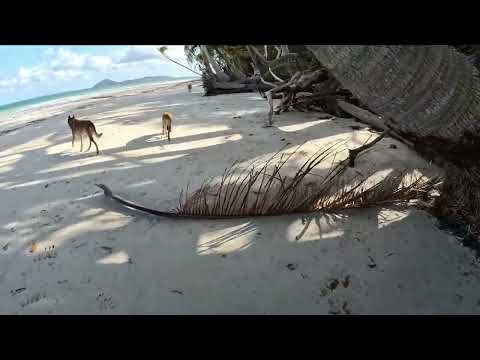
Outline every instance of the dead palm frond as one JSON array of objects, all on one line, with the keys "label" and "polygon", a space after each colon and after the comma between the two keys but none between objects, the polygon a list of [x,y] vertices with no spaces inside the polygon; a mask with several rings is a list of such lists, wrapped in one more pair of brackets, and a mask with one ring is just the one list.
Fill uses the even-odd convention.
[{"label": "dead palm frond", "polygon": [[[220,179],[214,184],[212,178],[205,181],[199,189],[190,194],[185,191],[185,197],[181,197],[177,212],[180,215],[219,216],[259,216],[276,215],[299,212],[330,211],[353,208],[363,208],[422,198],[439,183],[440,177],[436,176],[429,178],[423,175],[407,175],[407,171],[394,171],[379,181],[375,181],[372,177],[361,178],[357,175],[347,180],[342,176],[349,167],[349,159],[334,162],[340,152],[338,147],[345,142],[341,141],[321,148],[303,163],[292,176],[281,174],[301,146],[289,153],[280,151],[261,164],[254,162],[243,168],[236,162],[226,169]],[[313,169],[326,162],[332,164],[321,182],[306,181]]]}]

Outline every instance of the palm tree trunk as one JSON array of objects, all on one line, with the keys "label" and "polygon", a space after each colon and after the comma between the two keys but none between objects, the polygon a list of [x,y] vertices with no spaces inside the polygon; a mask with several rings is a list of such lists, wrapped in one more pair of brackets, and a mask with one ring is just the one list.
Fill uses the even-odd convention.
[{"label": "palm tree trunk", "polygon": [[211,56],[206,45],[200,45],[200,48],[205,59],[207,63],[206,65],[210,67],[215,74],[217,78],[220,82],[226,82],[230,81],[230,77],[222,71],[216,62]]},{"label": "palm tree trunk", "polygon": [[202,76],[203,75],[199,73],[184,65],[170,58],[166,53],[167,48],[166,47],[163,47],[158,49],[158,51],[166,58],[170,61],[192,72],[200,76]]},{"label": "palm tree trunk", "polygon": [[199,73],[184,65],[176,61],[165,55],[164,55],[168,60],[188,70],[196,74],[197,75],[201,76],[202,74]]},{"label": "palm tree trunk", "polygon": [[[269,66],[268,62],[263,56],[254,46],[248,45],[247,44],[247,49],[250,55],[251,60],[255,71],[259,73],[260,77],[265,74],[267,74],[269,70]],[[262,78],[262,82],[266,82],[263,80]]]},{"label": "palm tree trunk", "polygon": [[275,47],[277,51],[276,58],[274,59],[278,59],[281,55],[282,51],[280,47],[277,45],[275,45]]},{"label": "palm tree trunk", "polygon": [[231,63],[233,64],[229,64],[231,68],[231,75],[235,80],[239,80],[242,81],[246,79],[246,76],[235,64]]},{"label": "palm tree trunk", "polygon": [[281,54],[282,56],[286,55],[290,53],[289,50],[288,45],[283,45],[279,46],[281,47]]},{"label": "palm tree trunk", "polygon": [[322,64],[327,67],[344,86],[350,90],[373,110],[384,118],[394,129],[420,138],[430,136],[442,138],[451,141],[459,141],[465,131],[477,132],[480,128],[480,81],[477,77],[475,68],[464,56],[448,46],[332,46],[313,45],[308,47]]},{"label": "palm tree trunk", "polygon": [[256,60],[260,66],[261,67],[269,68],[268,67],[268,62],[266,59],[255,46],[247,45],[247,47],[250,53],[252,52],[255,53],[256,57]]},{"label": "palm tree trunk", "polygon": [[466,57],[447,45],[417,46],[402,45],[394,46],[376,46],[312,45],[307,47],[324,66],[328,68],[340,83],[374,111],[381,116],[386,125],[402,134],[406,138],[412,141],[421,154],[434,157],[445,167],[446,177],[441,195],[434,204],[438,215],[446,215],[456,221],[461,220],[469,224],[470,233],[480,237],[480,83],[475,66]]}]

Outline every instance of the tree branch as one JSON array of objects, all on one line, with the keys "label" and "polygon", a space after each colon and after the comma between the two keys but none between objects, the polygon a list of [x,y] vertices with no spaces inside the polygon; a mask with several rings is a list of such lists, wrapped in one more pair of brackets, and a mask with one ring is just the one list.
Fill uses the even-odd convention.
[{"label": "tree branch", "polygon": [[368,143],[367,143],[369,139],[361,146],[355,149],[349,149],[348,166],[350,167],[354,167],[355,165],[355,161],[358,155],[362,152],[366,150],[374,145],[381,140],[387,135],[388,135],[388,131],[387,131],[385,132],[384,132],[374,140],[372,142]]}]

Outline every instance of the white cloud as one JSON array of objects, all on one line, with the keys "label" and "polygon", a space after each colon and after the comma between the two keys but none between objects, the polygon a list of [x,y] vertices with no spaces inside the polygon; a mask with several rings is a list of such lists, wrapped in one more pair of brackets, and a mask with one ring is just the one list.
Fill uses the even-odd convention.
[{"label": "white cloud", "polygon": [[22,66],[18,71],[16,77],[8,80],[15,85],[23,85],[35,82],[41,82],[57,80],[71,80],[77,78],[81,76],[83,72],[79,69],[73,69],[66,67],[59,69],[54,69],[50,67],[42,65],[40,65],[30,68],[26,68]]},{"label": "white cloud", "polygon": [[50,71],[40,66],[29,68],[22,67],[18,70],[16,78],[19,85],[27,84],[31,82],[35,82],[44,81],[48,79],[50,75]]},{"label": "white cloud", "polygon": [[16,76],[9,79],[0,80],[0,89],[9,89],[32,83],[51,81],[69,81],[83,76],[89,71],[106,71],[112,64],[112,59],[108,56],[95,56],[87,54],[82,54],[61,47],[59,48],[47,48],[44,54],[43,61],[38,65],[31,67],[27,67],[21,66],[17,72]]},{"label": "white cloud", "polygon": [[119,63],[141,62],[142,61],[154,59],[158,60],[162,60],[162,56],[156,48],[155,46],[140,46],[137,45],[133,46],[128,46],[124,54],[120,57]]},{"label": "white cloud", "polygon": [[[111,76],[113,72],[121,72],[124,76],[131,73],[133,79],[134,74],[157,73],[162,69],[168,69],[172,74],[181,71],[178,67],[167,60],[157,49],[162,45],[140,46],[136,45],[127,47],[108,55],[95,55],[77,52],[63,47],[49,47],[43,53],[37,65],[30,67],[21,66],[14,77],[0,79],[0,92],[11,91],[27,85],[44,82],[46,87],[59,82],[66,82],[70,80],[82,78],[83,80],[98,76],[102,74]],[[171,58],[186,65],[183,45],[168,45],[167,55]]]},{"label": "white cloud", "polygon": [[12,86],[16,84],[17,84],[18,80],[15,78],[10,78],[12,79],[0,80],[0,88],[4,88]]},{"label": "white cloud", "polygon": [[[135,45],[133,46],[129,46],[121,56],[118,62],[120,64],[133,62],[154,61],[169,62],[158,50],[162,45],[155,45],[143,46]],[[185,62],[184,45],[166,45],[167,49],[166,54],[171,58],[177,61]]]},{"label": "white cloud", "polygon": [[167,45],[167,48],[166,53],[169,57],[178,61],[185,62],[186,58],[184,50],[184,45]]},{"label": "white cloud", "polygon": [[12,78],[10,79],[0,80],[0,91],[4,93],[7,92],[13,92],[18,81],[16,78]]},{"label": "white cloud", "polygon": [[85,68],[87,69],[96,70],[103,70],[107,69],[111,64],[112,66],[112,59],[108,56],[89,56],[86,60]]},{"label": "white cloud", "polygon": [[58,70],[75,69],[79,69],[83,67],[86,59],[87,55],[75,53],[67,49],[61,48],[57,48],[52,51],[49,51],[47,55],[50,59],[49,63],[49,67],[53,70]]},{"label": "white cloud", "polygon": [[46,50],[45,54],[49,59],[49,66],[53,71],[60,70],[104,70],[108,66],[112,64],[112,59],[108,56],[94,56],[87,54],[76,53],[68,49],[62,48],[54,49],[50,48]]}]

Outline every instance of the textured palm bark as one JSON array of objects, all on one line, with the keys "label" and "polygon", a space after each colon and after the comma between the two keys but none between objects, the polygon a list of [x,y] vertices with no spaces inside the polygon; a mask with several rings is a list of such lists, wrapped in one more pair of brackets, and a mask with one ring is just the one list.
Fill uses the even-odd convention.
[{"label": "textured palm bark", "polygon": [[459,141],[465,131],[478,132],[480,128],[480,81],[476,75],[476,69],[465,56],[446,45],[430,46],[416,45],[378,46],[310,45],[308,47],[320,62],[330,70],[342,84],[369,106],[374,111],[382,116],[391,127],[398,131],[415,134],[419,138],[427,136],[439,137],[453,141]]}]

